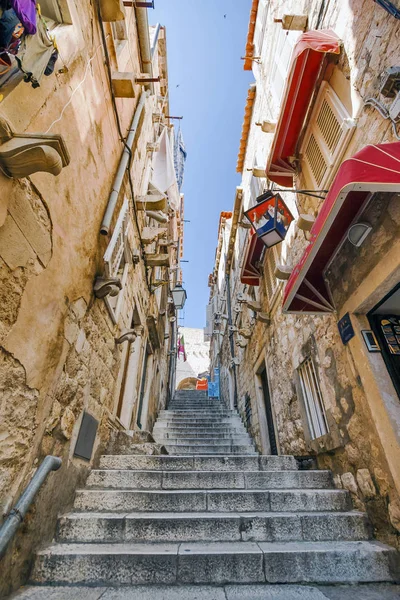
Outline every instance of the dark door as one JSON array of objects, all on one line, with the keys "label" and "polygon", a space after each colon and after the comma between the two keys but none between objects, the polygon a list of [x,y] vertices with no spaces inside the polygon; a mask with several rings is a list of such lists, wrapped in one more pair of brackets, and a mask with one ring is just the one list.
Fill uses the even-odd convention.
[{"label": "dark door", "polygon": [[142,428],[141,420],[141,416],[144,396],[146,384],[146,380],[147,368],[149,353],[148,348],[146,348],[143,366],[141,384],[138,409],[136,421],[139,428]]},{"label": "dark door", "polygon": [[274,427],[273,420],[271,401],[270,396],[266,369],[264,368],[259,374],[261,379],[265,408],[267,423],[269,437],[270,447],[270,451],[271,455],[278,455],[278,452]]},{"label": "dark door", "polygon": [[400,396],[400,316],[391,314],[373,314],[369,316],[370,323],[379,343],[382,352],[382,356],[384,360],[399,398]]}]

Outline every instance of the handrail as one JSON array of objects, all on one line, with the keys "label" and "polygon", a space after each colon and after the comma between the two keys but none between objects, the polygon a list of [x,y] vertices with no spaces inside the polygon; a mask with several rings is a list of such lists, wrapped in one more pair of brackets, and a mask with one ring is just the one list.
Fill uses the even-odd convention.
[{"label": "handrail", "polygon": [[11,510],[0,528],[0,559],[3,557],[8,545],[15,534],[19,526],[22,522],[41,486],[50,472],[58,470],[61,467],[62,461],[59,457],[49,455],[46,456],[22,494],[15,507]]}]

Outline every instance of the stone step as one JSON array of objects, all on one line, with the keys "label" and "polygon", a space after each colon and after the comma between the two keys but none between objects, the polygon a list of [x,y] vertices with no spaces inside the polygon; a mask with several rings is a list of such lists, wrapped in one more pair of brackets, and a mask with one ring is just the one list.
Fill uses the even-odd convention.
[{"label": "stone step", "polygon": [[186,438],[199,438],[208,437],[206,438],[216,437],[220,439],[223,438],[229,438],[233,436],[247,436],[251,437],[247,433],[243,433],[244,429],[238,430],[232,430],[228,429],[219,431],[210,429],[206,430],[200,429],[202,430],[190,428],[192,429],[177,430],[176,428],[158,428],[154,427],[153,431],[153,435],[179,438],[183,436]]},{"label": "stone step", "polygon": [[249,445],[238,445],[234,444],[218,445],[211,445],[203,444],[195,445],[175,444],[163,443],[166,449],[169,454],[180,455],[202,454],[217,455],[244,454],[256,454],[253,446]]},{"label": "stone step", "polygon": [[164,416],[163,418],[157,420],[157,423],[179,424],[183,425],[188,424],[192,424],[206,426],[214,424],[222,424],[226,425],[233,424],[243,424],[243,423],[239,416],[225,417],[218,418],[204,417],[165,416]]},{"label": "stone step", "polygon": [[130,469],[145,470],[210,471],[237,471],[241,470],[248,471],[278,471],[297,470],[298,466],[294,457],[289,455],[273,456],[268,455],[244,456],[197,456],[193,457],[183,456],[168,456],[164,455],[150,456],[128,455],[102,455],[100,458],[100,468],[105,469]]},{"label": "stone step", "polygon": [[255,583],[259,582],[280,583],[343,583],[391,581],[399,575],[394,566],[398,555],[395,550],[381,543],[368,541],[343,542],[253,542],[149,544],[55,544],[38,553],[31,578],[35,583],[68,584],[81,584],[103,586],[116,586],[159,583],[167,584],[180,583]]},{"label": "stone step", "polygon": [[100,511],[113,512],[118,511],[149,512],[249,512],[258,511],[276,512],[347,511],[351,509],[351,502],[349,493],[343,490],[320,489],[304,490],[238,490],[234,489],[224,490],[119,490],[109,490],[105,489],[97,490],[84,489],[77,491],[74,506],[75,510],[82,511]]},{"label": "stone step", "polygon": [[253,445],[251,438],[248,434],[230,434],[222,438],[218,435],[210,436],[184,436],[170,435],[155,433],[157,442],[172,445],[212,445],[214,446],[231,444],[242,445]]},{"label": "stone step", "polygon": [[303,513],[298,515],[291,513],[275,513],[263,512],[250,514],[224,513],[71,513],[64,516],[59,520],[56,537],[57,542],[80,543],[126,543],[165,542],[228,541],[235,542],[244,541],[339,541],[366,540],[370,538],[370,527],[365,513],[354,512],[330,513]]},{"label": "stone step", "polygon": [[28,600],[188,600],[337,600],[400,600],[400,587],[392,582],[380,583],[372,583],[356,585],[328,585],[280,584],[237,584],[229,585],[225,584],[213,585],[207,584],[143,585],[123,586],[118,589],[114,587],[76,586],[26,586],[15,596],[9,599]]},{"label": "stone step", "polygon": [[236,425],[230,424],[219,424],[209,425],[206,427],[201,426],[183,425],[176,424],[172,425],[168,423],[156,422],[154,426],[153,431],[162,431],[166,430],[171,431],[175,431],[179,433],[189,432],[200,433],[202,432],[207,433],[220,433],[241,432],[245,431],[244,426],[242,422],[237,423]]},{"label": "stone step", "polygon": [[210,406],[204,405],[200,406],[190,405],[175,405],[162,410],[164,413],[185,412],[206,412],[211,413],[220,412],[224,412],[228,414],[233,414],[237,413],[237,410],[234,410],[221,405],[219,406]]},{"label": "stone step", "polygon": [[192,415],[196,417],[197,416],[206,416],[225,415],[229,417],[238,415],[237,411],[225,409],[193,409],[185,408],[187,409],[161,410],[159,413],[159,418],[165,416],[171,415],[176,416],[188,416]]},{"label": "stone step", "polygon": [[254,490],[263,489],[323,489],[332,488],[333,483],[332,476],[330,471],[258,471],[249,472],[237,471],[224,472],[208,471],[174,471],[92,470],[86,482],[86,488],[141,489],[198,489],[250,489]]}]

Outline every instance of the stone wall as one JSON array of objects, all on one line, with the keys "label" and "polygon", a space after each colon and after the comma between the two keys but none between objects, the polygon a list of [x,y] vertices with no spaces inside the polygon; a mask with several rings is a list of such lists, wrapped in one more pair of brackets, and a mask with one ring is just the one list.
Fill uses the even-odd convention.
[{"label": "stone wall", "polygon": [[[249,393],[252,410],[251,432],[260,450],[268,449],[265,412],[257,372],[266,364],[276,437],[280,454],[317,455],[319,467],[333,469],[336,485],[350,490],[356,508],[367,511],[378,537],[399,547],[400,506],[398,493],[400,481],[394,477],[395,470],[390,455],[399,451],[399,444],[393,443],[395,422],[399,415],[394,406],[397,402],[380,365],[380,376],[375,375],[375,398],[369,388],[371,365],[358,340],[344,347],[337,326],[338,315],[283,315],[282,310],[283,282],[277,285],[272,299],[268,292],[267,257],[265,257],[260,285],[253,289],[239,282],[246,240],[239,226],[235,244],[236,269],[231,271],[232,304],[238,306],[237,292],[261,304],[261,311],[270,315],[270,324],[258,322],[256,314],[244,307],[235,317],[237,327],[250,326],[252,333],[250,339],[234,349],[240,361],[237,371],[239,410],[244,415],[245,396]],[[343,41],[338,64],[327,68],[326,76],[356,121],[356,127],[341,159],[351,156],[365,145],[395,141],[390,124],[373,109],[363,106],[363,98],[377,93],[378,76],[386,67],[398,64],[397,22],[378,6],[365,1],[329,2],[321,12],[321,3],[311,0],[282,2],[278,0],[269,3],[261,63],[252,63],[257,89],[242,176],[244,211],[249,207],[253,192],[251,169],[254,164],[265,165],[271,148],[274,135],[263,133],[256,123],[266,119],[274,121],[279,114],[279,104],[269,88],[275,46],[280,26],[273,22],[284,14],[308,14],[308,28],[333,29]],[[388,263],[394,272],[388,278],[392,286],[399,281],[393,278],[399,262],[392,255],[398,239],[398,198],[377,197],[366,212],[365,219],[373,221],[374,231],[361,248],[357,249],[346,243],[331,267],[329,276],[338,314],[343,314],[349,298],[374,270],[389,271]],[[297,368],[308,357],[312,357],[320,386],[329,429],[328,434],[313,440],[310,435]],[[294,266],[299,260],[308,242],[308,235],[293,225],[280,249],[280,262]],[[285,200],[296,218],[298,211],[317,216],[322,201],[304,195],[284,194]],[[293,184],[300,189],[309,189],[313,187],[300,170]],[[226,350],[221,371],[227,374],[231,357]],[[394,408],[388,418],[383,408],[383,399]],[[374,294],[372,282],[368,294]],[[361,318],[359,328],[367,323]],[[357,308],[357,297],[351,305]],[[373,411],[372,400],[378,408]],[[376,302],[382,297],[375,294]]]},{"label": "stone wall", "polygon": [[[90,468],[105,447],[110,431],[123,428],[116,415],[127,345],[117,345],[115,340],[125,328],[131,328],[134,308],[143,327],[142,347],[149,343],[147,317],[155,317],[160,332],[166,324],[163,316],[157,322],[159,308],[146,282],[152,271],[145,271],[136,223],[143,227],[144,211],[135,216],[128,182],[124,181],[108,237],[99,236],[99,230],[123,147],[116,126],[98,26],[91,2],[85,0],[70,4],[73,24],[56,27],[54,31],[66,69],[58,62],[54,76],[45,79],[37,90],[22,82],[0,103],[0,113],[18,133],[46,132],[62,134],[71,157],[71,163],[56,177],[46,173],[37,173],[26,179],[12,180],[0,175],[0,505],[3,515],[11,509],[46,454],[61,456],[63,463],[59,472],[50,474],[2,562],[0,573],[0,597],[4,596],[26,580],[33,552],[53,536],[57,516],[72,504],[75,489],[83,484]],[[96,276],[104,274],[104,252],[110,240],[124,197],[129,198],[131,227],[128,244],[140,257],[139,265],[129,264],[120,318],[114,323],[104,301],[93,297],[93,286]],[[158,377],[147,377],[145,424],[151,427],[158,410],[166,401],[167,349],[163,330],[157,347],[152,348],[152,364]],[[140,195],[146,183],[144,174],[150,158],[147,142],[154,142],[153,113],[158,106],[154,95],[147,102],[138,130],[132,168],[135,194]],[[72,456],[84,411],[89,412],[99,423],[91,462]],[[135,19],[130,17],[128,27],[130,53],[126,43],[123,52],[111,53],[112,67],[139,73],[141,69]],[[142,90],[140,85],[135,85],[135,98],[116,99],[123,132],[128,128]],[[105,24],[110,53],[114,46],[110,25]],[[137,403],[132,411],[132,426],[135,422]]]}]

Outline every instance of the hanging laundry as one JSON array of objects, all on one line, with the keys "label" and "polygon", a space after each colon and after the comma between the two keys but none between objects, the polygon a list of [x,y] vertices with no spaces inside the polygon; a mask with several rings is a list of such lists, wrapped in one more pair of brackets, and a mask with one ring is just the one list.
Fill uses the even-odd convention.
[{"label": "hanging laundry", "polygon": [[179,128],[174,143],[174,162],[177,184],[180,192],[183,184],[185,163],[187,155],[183,138],[180,127]]},{"label": "hanging laundry", "polygon": [[[0,19],[0,49],[6,49],[12,41],[13,34],[17,26],[22,26],[19,18],[13,9],[9,9],[4,11]],[[21,35],[18,36],[21,37]]]},{"label": "hanging laundry", "polygon": [[36,4],[35,0],[10,0],[11,7],[12,7],[19,18],[26,31],[29,35],[34,35],[37,30],[37,21]]},{"label": "hanging laundry", "polygon": [[35,35],[26,35],[23,40],[20,49],[16,58],[20,69],[25,73],[25,81],[32,83],[33,88],[39,87],[42,78],[46,70],[49,75],[54,69],[54,63],[58,56],[55,53],[56,48],[48,33],[45,23],[38,13],[37,26],[37,31]]}]

